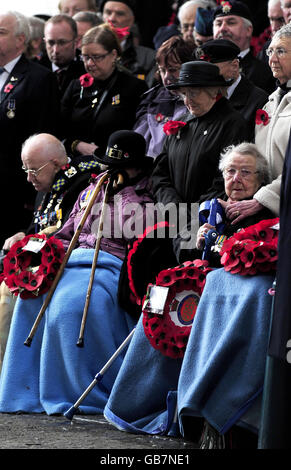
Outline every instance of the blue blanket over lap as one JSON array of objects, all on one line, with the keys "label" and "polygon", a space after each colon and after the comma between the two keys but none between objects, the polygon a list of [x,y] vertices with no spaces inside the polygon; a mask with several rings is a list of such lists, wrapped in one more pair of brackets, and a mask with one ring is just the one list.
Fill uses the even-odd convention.
[{"label": "blue blanket over lap", "polygon": [[178,416],[181,434],[184,434],[183,422],[184,416],[205,417],[219,432],[224,432],[235,423],[243,420],[261,392],[263,384],[272,299],[267,290],[272,287],[273,275],[247,276],[233,275],[219,269],[208,274],[205,288],[197,309],[183,362],[165,357],[151,346],[144,333],[141,318],[138,325],[104,411],[105,418],[121,430],[135,433],[164,434],[172,434],[176,427],[173,421],[177,396],[178,398]]},{"label": "blue blanket over lap", "polygon": [[222,268],[209,273],[204,291],[201,297],[190,335],[180,375],[178,389],[178,401],[179,419],[183,428],[183,416],[201,416],[208,420],[219,432],[224,433],[235,423],[240,420],[262,391],[269,334],[272,298],[268,293],[268,289],[272,287],[274,276],[270,275],[246,276],[234,275],[226,272]]},{"label": "blue blanket over lap", "polygon": [[[45,412],[49,414],[63,413],[79,398],[97,374],[134,327],[134,320],[120,308],[117,302],[117,289],[122,261],[111,254],[101,251],[99,253],[84,335],[84,348],[75,346],[79,336],[80,327],[91,270],[94,250],[76,249],[72,253],[54,294],[39,325],[30,347],[23,344],[43,303],[44,297],[26,300],[18,299],[15,307],[0,379],[0,412],[24,411],[29,412]],[[100,384],[96,385],[80,406],[80,411],[87,414],[98,414],[102,413],[124,355],[125,350],[112,364],[105,374]]]}]

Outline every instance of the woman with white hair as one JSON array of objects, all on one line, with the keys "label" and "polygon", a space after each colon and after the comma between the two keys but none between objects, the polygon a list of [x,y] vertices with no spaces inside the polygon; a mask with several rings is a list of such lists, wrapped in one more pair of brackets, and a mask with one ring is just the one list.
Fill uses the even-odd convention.
[{"label": "woman with white hair", "polygon": [[227,215],[234,223],[239,222],[246,217],[262,210],[266,207],[272,211],[275,217],[279,215],[280,199],[281,177],[287,147],[291,128],[291,63],[290,59],[291,49],[291,24],[289,23],[276,32],[267,51],[269,58],[269,64],[273,74],[278,83],[277,89],[269,96],[269,100],[265,105],[262,110],[258,110],[256,122],[255,135],[255,142],[262,154],[266,157],[270,167],[271,175],[271,183],[262,187],[256,192],[251,200],[245,200],[228,205],[226,209]]}]

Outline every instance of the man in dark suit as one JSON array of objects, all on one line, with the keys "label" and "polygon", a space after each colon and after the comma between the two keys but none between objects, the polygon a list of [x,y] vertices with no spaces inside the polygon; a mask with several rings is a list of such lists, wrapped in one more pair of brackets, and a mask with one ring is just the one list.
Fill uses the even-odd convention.
[{"label": "man in dark suit", "polygon": [[269,94],[275,90],[276,86],[270,67],[255,57],[250,46],[253,32],[253,20],[249,9],[244,3],[237,1],[230,0],[214,9],[213,34],[213,39],[227,39],[233,41],[240,49],[240,62],[244,75],[257,86],[265,90]]},{"label": "man in dark suit", "polygon": [[1,174],[0,196],[1,200],[1,224],[0,245],[20,224],[26,226],[31,217],[30,205],[33,201],[33,192],[31,186],[27,184],[25,176],[21,169],[20,161],[21,147],[24,141],[32,134],[38,132],[48,132],[56,135],[59,121],[59,103],[56,79],[52,73],[38,64],[28,60],[24,54],[29,38],[29,24],[27,18],[18,12],[0,14],[0,116],[1,144],[0,148]]},{"label": "man in dark suit", "polygon": [[50,68],[55,73],[59,83],[60,97],[62,97],[71,80],[77,78],[86,73],[83,62],[79,58],[80,53],[77,49],[77,40],[78,34],[77,29],[77,25],[74,19],[67,15],[63,14],[59,14],[52,17],[46,22],[44,32],[44,38],[46,46],[47,55],[49,60],[39,61],[44,65]]},{"label": "man in dark suit", "polygon": [[262,108],[264,104],[268,101],[268,93],[264,90],[256,86],[241,73],[240,66],[240,61],[239,57],[240,51],[239,47],[231,41],[224,39],[217,39],[208,41],[195,50],[195,54],[198,59],[206,60],[218,66],[223,77],[227,80],[234,80],[234,82],[228,89],[227,96],[233,108],[242,114],[249,126],[250,135],[250,139],[254,140],[255,120],[257,110]]}]

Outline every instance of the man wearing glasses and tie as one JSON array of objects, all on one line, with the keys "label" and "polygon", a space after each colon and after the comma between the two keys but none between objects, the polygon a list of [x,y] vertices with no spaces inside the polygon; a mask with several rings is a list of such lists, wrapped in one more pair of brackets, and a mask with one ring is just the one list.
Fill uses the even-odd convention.
[{"label": "man wearing glasses and tie", "polygon": [[48,59],[46,58],[42,64],[48,66],[57,76],[61,98],[72,79],[78,78],[85,73],[83,62],[79,58],[80,51],[77,48],[77,25],[74,19],[64,14],[60,14],[52,17],[45,23],[44,38]]}]

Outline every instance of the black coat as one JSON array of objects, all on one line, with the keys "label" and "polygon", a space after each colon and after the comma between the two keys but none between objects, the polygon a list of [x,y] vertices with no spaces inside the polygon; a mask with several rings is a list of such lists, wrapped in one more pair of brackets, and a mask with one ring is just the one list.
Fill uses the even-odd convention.
[{"label": "black coat", "polygon": [[156,64],[155,55],[156,57],[156,52],[154,49],[140,45],[134,46],[133,41],[132,34],[126,40],[124,49],[123,49],[121,57],[121,64],[129,70],[132,74],[141,79],[145,80],[149,87],[153,86],[155,80]]},{"label": "black coat", "polygon": [[249,126],[251,139],[254,140],[255,120],[257,110],[262,108],[264,104],[268,101],[268,93],[264,90],[256,86],[245,77],[246,76],[241,75],[241,79],[230,98],[229,97],[229,101],[234,109],[241,113],[247,122]]},{"label": "black coat", "polygon": [[[72,60],[66,68],[54,72],[58,82],[59,91],[59,95],[60,99],[61,99],[72,80],[78,78],[82,75],[86,73],[85,69],[84,64],[80,59],[78,53],[73,61]],[[45,53],[41,59],[40,59],[39,63],[44,66],[48,68],[52,71],[52,64],[47,55]]]},{"label": "black coat", "polygon": [[197,118],[189,114],[179,120],[187,122],[186,126],[181,129],[180,138],[172,136],[166,138],[162,154],[157,157],[152,175],[153,189],[155,200],[164,204],[173,203],[193,203],[198,201],[202,194],[206,193],[211,186],[213,181],[219,174],[218,165],[221,152],[226,146],[248,140],[249,136],[247,124],[242,115],[233,109],[226,98],[221,98],[207,114]]},{"label": "black coat", "polygon": [[62,100],[61,109],[61,114],[63,126],[63,135],[68,152],[70,151],[73,140],[80,140],[89,143],[93,142],[100,148],[100,152],[105,152],[109,136],[115,131],[125,129],[132,129],[135,119],[136,110],[141,99],[142,94],[147,90],[147,84],[142,80],[138,79],[128,72],[116,70],[110,78],[103,82],[96,82],[90,87],[84,87],[82,96],[80,80],[73,80],[69,86]]},{"label": "black coat", "polygon": [[276,88],[276,83],[270,68],[268,65],[254,56],[251,49],[240,61],[242,71],[247,78],[255,85],[260,88],[264,90],[270,95]]},{"label": "black coat", "polygon": [[[1,230],[0,241],[1,247],[5,240],[24,226],[27,226],[31,217],[35,194],[31,184],[27,183],[25,174],[21,169],[21,148],[24,141],[33,134],[44,132],[58,135],[59,113],[59,103],[56,77],[44,67],[34,62],[29,61],[23,54],[5,83],[14,86],[8,94],[4,92],[5,84],[1,91],[0,115],[1,143],[0,149],[1,167]],[[14,116],[9,118],[7,114],[9,106],[15,107]]]}]

